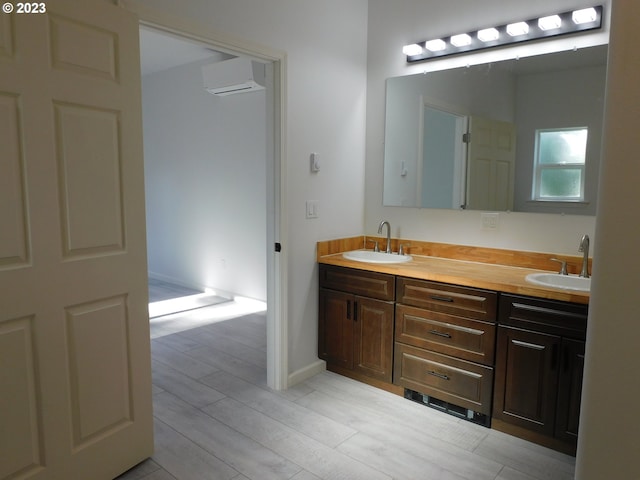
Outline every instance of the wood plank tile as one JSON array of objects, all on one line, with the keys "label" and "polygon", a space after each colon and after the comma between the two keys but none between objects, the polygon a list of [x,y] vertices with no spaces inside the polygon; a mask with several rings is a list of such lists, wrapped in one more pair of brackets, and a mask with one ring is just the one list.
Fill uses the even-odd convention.
[{"label": "wood plank tile", "polygon": [[509,467],[504,466],[500,474],[495,480],[536,480],[535,478],[523,473],[517,471]]},{"label": "wood plank tile", "polygon": [[224,371],[259,386],[266,386],[266,369],[244,361],[238,358],[211,348],[202,346],[204,347],[198,347],[189,351],[188,355],[195,359],[214,367],[217,370]]},{"label": "wood plank tile", "polygon": [[[405,406],[383,413],[351,399],[347,401],[316,392],[302,399],[298,402],[351,427],[366,435],[370,439],[380,439],[375,441],[370,440],[370,449],[381,455],[385,452],[391,459],[407,456],[414,459],[413,463],[433,472],[433,478],[439,478],[438,475],[450,474],[475,480],[493,480],[501,469],[502,464],[475,454],[470,449],[466,437],[474,428],[485,429],[451,418],[449,424],[440,425],[432,420],[444,415],[437,411],[423,412],[419,410],[429,408],[417,405],[411,420],[396,413]],[[366,454],[366,449],[357,442],[355,435],[337,448],[362,461],[370,462],[361,456]],[[353,451],[347,450],[352,443],[357,443]],[[389,475],[397,475],[397,471],[389,471]],[[401,446],[402,452],[393,452]],[[483,436],[487,433],[479,431]]]},{"label": "wood plank tile", "polygon": [[144,479],[141,480],[180,480],[175,477],[165,470],[161,469],[148,475],[142,478]]},{"label": "wood plank tile", "polygon": [[219,458],[225,463],[252,480],[277,480],[288,479],[302,470],[299,466],[241,433],[202,412],[176,397],[168,393],[163,393],[154,397],[154,411],[157,418],[178,432],[186,436],[205,450]]},{"label": "wood plank tile", "polygon": [[303,471],[292,477],[292,479],[290,480],[323,480],[318,477],[307,471]]},{"label": "wood plank tile", "polygon": [[149,475],[154,472],[161,469],[160,465],[158,465],[155,461],[151,459],[147,459],[131,469],[119,476],[118,476],[116,480],[138,480]]},{"label": "wood plank tile", "polygon": [[440,443],[427,441],[423,442],[424,434],[422,429],[416,429],[413,436],[404,435],[400,437],[382,430],[376,432],[373,428],[370,435],[361,433],[352,437],[338,447],[338,450],[396,478],[417,479],[434,479],[449,478],[463,480],[494,480],[503,466],[495,462],[490,462],[469,452],[452,449],[448,446]]},{"label": "wood plank tile", "polygon": [[248,347],[258,349],[266,352],[266,318],[263,316],[253,315],[258,319],[254,321],[245,320],[245,317],[228,320],[204,326],[190,333],[194,335],[204,335],[213,336],[220,338],[230,339],[235,343],[243,344]]},{"label": "wood plank tile", "polygon": [[575,458],[531,443],[521,439],[491,429],[489,434],[474,451],[477,455],[493,460],[536,479],[573,480],[575,468]]},{"label": "wood plank tile", "polygon": [[196,335],[201,346],[206,346],[220,352],[223,352],[259,367],[266,368],[266,350],[260,347],[250,346],[238,340],[238,336],[231,333],[226,333],[216,330],[196,329],[199,331],[192,334]]},{"label": "wood plank tile", "polygon": [[153,343],[160,344],[173,349],[179,352],[184,352],[202,345],[194,337],[193,339],[182,335],[182,332],[174,334],[165,336],[153,340]]},{"label": "wood plank tile", "polygon": [[153,384],[178,397],[190,404],[198,408],[203,407],[224,398],[224,394],[212,388],[189,377],[178,371],[173,369],[167,365],[152,359],[152,376]]},{"label": "wood plank tile", "polygon": [[[333,418],[361,431],[361,425],[367,423],[369,418],[374,418],[377,423],[386,425],[390,428],[412,430],[415,425],[428,425],[426,432],[430,437],[469,451],[473,451],[491,430],[458,419],[390,393],[329,372],[324,372],[306,381],[306,384],[318,390],[296,402],[327,416],[344,414],[352,417],[343,419]],[[332,410],[327,409],[329,404],[333,405]]]},{"label": "wood plank tile", "polygon": [[320,415],[315,412],[295,403],[286,400],[277,394],[254,385],[224,372],[219,372],[203,379],[203,383],[209,385],[218,391],[286,425],[295,430],[323,443],[331,447],[335,447],[356,433],[356,431],[325,416]]},{"label": "wood plank tile", "polygon": [[157,463],[179,480],[229,480],[237,477],[239,473],[216,457],[160,421],[155,420],[154,427],[155,451],[153,457]]},{"label": "wood plank tile", "polygon": [[372,480],[383,479],[392,480],[389,476],[382,473],[290,428],[285,425],[230,398],[226,398],[203,409],[211,416],[250,437],[254,440],[294,462],[313,474],[326,479],[342,478],[352,480]]},{"label": "wood plank tile", "polygon": [[152,340],[151,345],[152,357],[157,361],[165,364],[178,371],[195,379],[201,378],[211,374],[219,370],[215,366],[201,361],[186,353],[178,351],[158,340]]}]

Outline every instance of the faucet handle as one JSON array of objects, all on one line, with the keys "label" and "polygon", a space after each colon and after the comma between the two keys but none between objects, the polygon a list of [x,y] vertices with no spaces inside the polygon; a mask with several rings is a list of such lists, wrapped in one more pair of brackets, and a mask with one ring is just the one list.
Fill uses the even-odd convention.
[{"label": "faucet handle", "polygon": [[550,260],[555,262],[559,262],[561,265],[560,269],[559,274],[564,275],[568,275],[567,268],[567,263],[566,261],[555,258],[550,258]]},{"label": "faucet handle", "polygon": [[375,252],[379,252],[379,245],[377,240],[369,239],[368,240],[367,238],[366,243],[373,243],[374,245],[373,251]]},{"label": "faucet handle", "polygon": [[408,247],[412,244],[408,243],[401,243],[399,246],[398,255],[405,255],[405,247]]}]

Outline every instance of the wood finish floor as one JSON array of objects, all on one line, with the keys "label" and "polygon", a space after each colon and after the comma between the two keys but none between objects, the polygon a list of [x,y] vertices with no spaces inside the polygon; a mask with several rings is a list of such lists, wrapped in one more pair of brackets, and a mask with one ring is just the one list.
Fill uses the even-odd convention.
[{"label": "wood finish floor", "polygon": [[155,433],[155,455],[123,475],[117,480],[260,480],[281,479],[304,480],[375,480],[379,479],[454,480],[573,480],[575,459],[508,435],[466,422],[394,395],[329,372],[324,372],[284,392],[271,391],[266,385],[266,330],[264,314],[253,314],[152,339]]},{"label": "wood finish floor", "polygon": [[148,282],[149,292],[149,302],[151,303],[180,297],[202,293],[202,291],[182,286],[156,279],[149,278]]}]

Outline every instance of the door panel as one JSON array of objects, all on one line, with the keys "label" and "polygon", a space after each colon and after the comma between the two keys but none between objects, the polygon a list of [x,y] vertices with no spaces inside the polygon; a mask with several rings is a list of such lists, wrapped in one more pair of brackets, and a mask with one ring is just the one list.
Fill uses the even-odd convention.
[{"label": "door panel", "polygon": [[560,344],[560,337],[541,333],[499,326],[497,340],[496,377],[493,414],[495,418],[549,435],[553,434],[558,381],[558,359]]},{"label": "door panel", "polygon": [[355,296],[354,315],[354,370],[359,371],[367,376],[374,377],[389,383],[392,381],[394,303]]},{"label": "door panel", "polygon": [[353,322],[352,318],[353,302],[353,295],[321,288],[319,302],[319,342],[318,349],[319,357],[330,363],[349,369],[353,368]]},{"label": "door panel", "polygon": [[471,140],[469,145],[468,156],[467,208],[472,209],[496,210],[503,211],[513,209],[513,204],[515,169],[516,128],[514,124],[478,117],[470,117],[470,124]]},{"label": "door panel", "polygon": [[562,338],[562,369],[560,375],[556,427],[555,435],[560,438],[573,442],[577,442],[580,411],[585,355],[585,341]]},{"label": "door panel", "polygon": [[124,10],[101,0],[52,0],[46,3],[47,14],[0,16],[0,346],[0,409],[3,413],[0,434],[0,479],[111,479],[152,454],[153,445],[146,256],[138,33],[138,19]]},{"label": "door panel", "polygon": [[122,213],[122,188],[120,178],[121,169],[120,140],[118,113],[90,107],[61,104],[55,104],[56,145],[58,154],[59,189],[61,193],[63,248],[65,257],[118,251],[124,249],[124,219]]},{"label": "door panel", "polygon": [[0,163],[0,177],[2,181],[0,191],[0,244],[0,267],[18,266],[27,262],[29,254],[28,235],[26,231],[28,224],[25,207],[24,160],[21,149],[23,136],[20,114],[21,108],[18,95],[12,94],[0,93],[0,144],[2,148],[3,159]]}]

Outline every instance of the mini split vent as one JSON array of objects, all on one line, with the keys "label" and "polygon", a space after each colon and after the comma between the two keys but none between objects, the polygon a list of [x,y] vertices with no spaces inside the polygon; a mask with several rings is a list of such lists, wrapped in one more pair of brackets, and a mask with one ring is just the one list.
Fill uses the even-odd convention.
[{"label": "mini split vent", "polygon": [[240,57],[202,66],[204,88],[210,93],[219,96],[224,96],[261,90],[265,89],[265,65],[245,58]]}]

